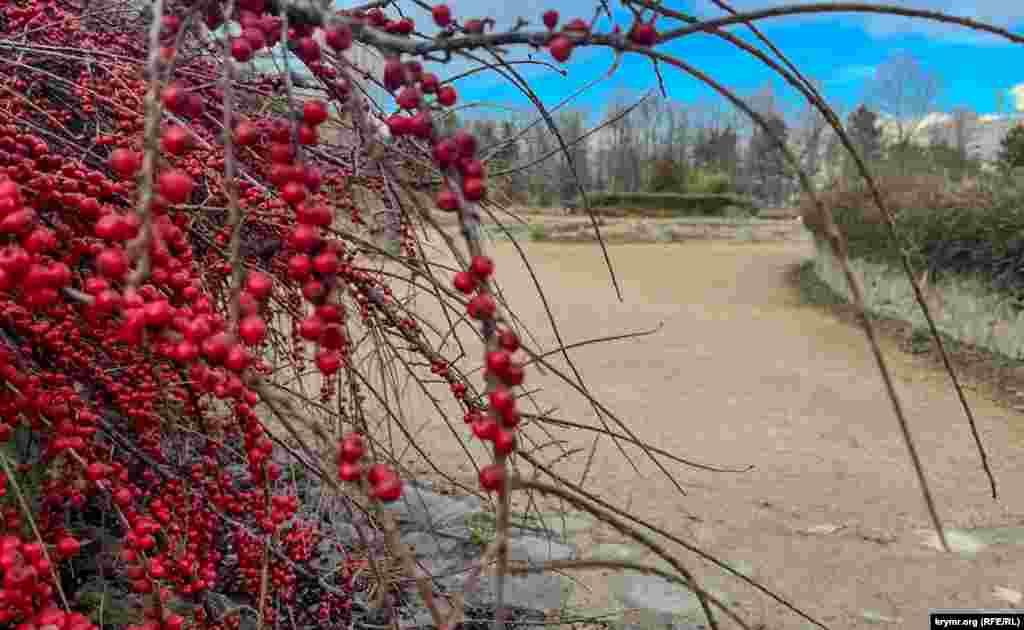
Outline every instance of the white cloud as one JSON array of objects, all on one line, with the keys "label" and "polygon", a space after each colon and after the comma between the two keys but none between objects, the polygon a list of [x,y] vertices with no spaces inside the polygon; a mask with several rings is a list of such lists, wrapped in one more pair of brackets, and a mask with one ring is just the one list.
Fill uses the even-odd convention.
[{"label": "white cloud", "polygon": [[1024,83],[1019,83],[1008,90],[1011,96],[1013,97],[1015,109],[1018,111],[1024,112]]},{"label": "white cloud", "polygon": [[[845,13],[828,13],[815,16],[794,15],[765,20],[762,24],[781,25],[793,25],[810,20],[837,19],[862,24],[869,35],[880,38],[913,34],[971,44],[1009,44],[1007,40],[988,34],[977,33],[961,26],[936,21],[885,14]],[[1024,23],[1024,2],[1013,0],[889,0],[886,4],[914,9],[934,11],[971,19],[1011,30]],[[811,4],[817,0],[796,0],[790,3],[762,0],[731,0],[728,4],[738,11],[749,11],[790,4]],[[715,6],[711,0],[695,0],[698,13],[705,16],[720,16],[724,13]]]}]

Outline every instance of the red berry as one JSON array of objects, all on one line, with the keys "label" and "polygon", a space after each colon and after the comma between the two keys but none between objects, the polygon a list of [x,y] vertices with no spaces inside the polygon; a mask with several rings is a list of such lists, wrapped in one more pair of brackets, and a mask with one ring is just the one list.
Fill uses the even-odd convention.
[{"label": "red berry", "polygon": [[375,485],[379,483],[388,476],[397,476],[391,469],[390,467],[382,463],[378,463],[371,466],[367,474],[367,480],[371,485]]},{"label": "red berry", "polygon": [[439,88],[439,79],[435,74],[427,72],[421,75],[420,80],[420,88],[423,93],[428,94],[435,94]]},{"label": "red berry", "polygon": [[340,262],[336,254],[330,251],[326,251],[316,256],[313,260],[313,266],[316,271],[321,274],[332,274],[337,272]]},{"label": "red berry", "polygon": [[266,47],[267,42],[264,33],[261,29],[252,27],[242,29],[242,36],[248,43],[253,51],[258,51]]},{"label": "red berry", "polygon": [[[288,235],[288,245],[294,249],[305,252],[312,250],[320,241],[319,230],[301,219],[305,217],[299,216],[300,224]],[[297,212],[301,215],[303,213]]]},{"label": "red berry", "polygon": [[497,464],[490,464],[480,469],[479,480],[482,489],[488,492],[501,492],[505,489],[506,474],[504,466]]},{"label": "red berry", "polygon": [[81,546],[78,540],[72,537],[64,537],[59,540],[57,544],[57,551],[60,556],[64,558],[68,558],[75,555],[79,552]]},{"label": "red berry", "polygon": [[372,490],[373,496],[380,501],[386,503],[394,502],[400,498],[402,494],[402,481],[396,474],[386,477],[379,482],[373,485]]},{"label": "red berry", "polygon": [[482,279],[486,279],[490,277],[494,270],[494,264],[492,259],[487,256],[478,255],[471,258],[470,270],[473,274]]},{"label": "red berry", "polygon": [[396,99],[397,104],[404,109],[411,110],[417,109],[421,101],[421,93],[419,89],[414,86],[408,86],[401,91]]},{"label": "red berry", "polygon": [[629,33],[629,37],[630,41],[640,46],[649,47],[657,43],[658,35],[653,23],[648,22],[646,23],[639,23],[634,25]]},{"label": "red berry", "polygon": [[544,12],[542,18],[544,24],[549,30],[553,30],[557,26],[559,19],[559,11],[551,9]]},{"label": "red berry", "polygon": [[342,24],[325,30],[325,42],[332,48],[339,51],[343,51],[349,49],[353,42],[353,33],[348,25]]},{"label": "red berry", "polygon": [[437,92],[437,102],[443,106],[448,107],[453,106],[457,101],[457,93],[454,87],[446,85],[439,88]]},{"label": "red berry", "polygon": [[564,63],[570,58],[574,45],[569,38],[562,35],[558,35],[549,42],[549,49],[553,58],[560,62]]},{"label": "red berry", "polygon": [[399,59],[395,58],[390,58],[385,63],[383,76],[385,88],[392,92],[406,83],[405,67]]},{"label": "red berry", "polygon": [[489,441],[494,439],[500,427],[495,419],[489,416],[485,416],[471,425],[471,430],[476,437],[482,440]]},{"label": "red berry", "polygon": [[252,356],[245,348],[240,345],[234,345],[229,350],[224,360],[225,367],[230,370],[237,373],[241,373],[248,367],[252,360]]},{"label": "red berry", "polygon": [[506,373],[511,363],[511,358],[509,354],[503,350],[491,351],[487,353],[485,359],[487,371],[491,374],[500,377]]},{"label": "red berry", "polygon": [[465,177],[482,178],[484,173],[484,167],[482,161],[475,159],[461,159],[459,162],[459,172]]},{"label": "red berry", "polygon": [[337,372],[340,368],[342,364],[342,359],[340,353],[335,350],[327,350],[325,349],[318,352],[315,358],[315,362],[319,371],[325,375],[331,375]]},{"label": "red berry", "polygon": [[253,56],[253,49],[248,39],[242,37],[238,37],[231,42],[230,51],[233,58],[237,61],[243,63],[250,61]]},{"label": "red berry", "polygon": [[459,201],[457,196],[452,190],[445,189],[438,193],[436,203],[439,209],[449,212],[456,212],[459,208]]},{"label": "red berry", "polygon": [[585,33],[589,32],[590,28],[586,22],[580,18],[575,18],[568,23],[563,29],[563,31]]},{"label": "red berry", "polygon": [[184,203],[192,194],[194,183],[190,175],[182,170],[175,169],[160,173],[157,184],[158,192],[171,203]]},{"label": "red berry", "polygon": [[459,148],[454,141],[450,139],[439,141],[434,147],[433,152],[433,156],[436,162],[442,167],[447,167],[458,158]]},{"label": "red berry", "polygon": [[121,279],[127,272],[129,265],[128,258],[123,249],[119,248],[108,248],[101,251],[96,258],[96,267],[100,274],[112,279]]},{"label": "red berry", "polygon": [[167,300],[159,300],[146,304],[143,310],[147,325],[151,327],[158,328],[166,325],[174,317],[174,309]]},{"label": "red berry", "polygon": [[307,63],[319,60],[321,55],[319,44],[310,36],[299,38],[295,45],[295,55]]},{"label": "red berry", "polygon": [[358,481],[362,475],[362,467],[357,463],[347,461],[340,463],[338,469],[339,477],[342,481],[353,482]]},{"label": "red berry", "polygon": [[503,426],[510,429],[518,426],[521,420],[518,410],[513,409],[501,417]]},{"label": "red berry", "polygon": [[342,440],[339,451],[339,455],[342,461],[351,462],[356,462],[364,456],[366,451],[364,441],[361,435],[357,434],[350,434]]},{"label": "red berry", "polygon": [[432,15],[435,22],[439,27],[443,28],[447,26],[451,23],[451,10],[447,5],[443,4],[433,6],[432,11]]},{"label": "red berry", "polygon": [[319,136],[316,128],[306,124],[304,124],[299,127],[297,135],[298,143],[304,146],[311,146],[319,143]]},{"label": "red berry", "polygon": [[489,401],[492,409],[502,415],[508,414],[515,410],[516,404],[515,398],[507,388],[499,387],[492,390],[489,394]]},{"label": "red berry", "polygon": [[516,445],[516,439],[515,435],[512,431],[501,429],[500,428],[494,439],[494,447],[496,455],[506,456],[514,450]]},{"label": "red berry", "polygon": [[452,137],[452,141],[458,150],[459,157],[468,158],[472,158],[475,154],[477,147],[477,142],[475,137],[466,131],[460,130],[455,133]]},{"label": "red berry", "polygon": [[306,279],[310,276],[312,268],[312,264],[309,257],[303,254],[298,254],[291,257],[288,261],[288,273],[290,278],[297,281],[302,281]]},{"label": "red berry", "polygon": [[161,136],[161,148],[165,151],[173,155],[180,155],[186,152],[190,148],[192,138],[188,131],[183,127],[178,125],[174,125],[165,130]]},{"label": "red berry", "polygon": [[469,303],[467,308],[467,312],[473,319],[482,320],[492,319],[496,311],[496,304],[492,296],[487,293],[480,293],[473,298]]},{"label": "red berry", "polygon": [[455,274],[453,283],[456,289],[465,294],[469,294],[476,290],[478,283],[477,279],[469,272],[459,272]]},{"label": "red berry", "polygon": [[118,176],[125,179],[133,176],[137,173],[141,166],[141,158],[139,154],[130,150],[122,148],[113,150],[110,157],[110,163],[111,167]]},{"label": "red berry", "polygon": [[504,329],[499,335],[499,344],[507,353],[514,353],[520,348],[520,342],[518,336],[512,330]]},{"label": "red berry", "polygon": [[256,143],[259,138],[259,132],[256,126],[250,122],[246,121],[241,121],[236,125],[235,130],[234,139],[236,143],[241,146],[250,146]]},{"label": "red berry", "polygon": [[266,336],[267,328],[265,323],[262,318],[257,315],[250,315],[242,320],[239,324],[239,335],[245,343],[252,345],[256,345],[262,342]]},{"label": "red berry", "polygon": [[288,181],[281,190],[281,198],[293,206],[303,201],[307,195],[307,191],[304,184],[296,181]]},{"label": "red berry", "polygon": [[303,108],[303,120],[309,125],[314,127],[324,122],[328,119],[328,111],[326,105],[321,100],[309,100],[304,103]]},{"label": "red berry", "polygon": [[314,341],[320,338],[322,334],[324,324],[323,320],[316,316],[311,316],[302,320],[299,325],[299,335],[306,340]]},{"label": "red berry", "polygon": [[161,93],[161,99],[165,107],[169,110],[176,113],[180,113],[187,104],[188,100],[188,96],[180,85],[176,84],[170,84],[163,89]]},{"label": "red berry", "polygon": [[463,180],[463,193],[468,200],[473,201],[478,201],[483,198],[486,189],[483,180],[477,177],[470,177]]},{"label": "red berry", "polygon": [[389,117],[387,121],[388,128],[391,135],[396,137],[408,134],[411,130],[411,119],[408,117],[395,114]]},{"label": "red berry", "polygon": [[502,378],[502,380],[507,386],[512,387],[518,386],[522,384],[524,380],[524,370],[522,366],[516,363],[512,363],[508,368]]},{"label": "red berry", "polygon": [[273,288],[273,280],[266,274],[259,272],[251,272],[246,279],[246,290],[252,294],[258,299],[265,299],[271,292]]},{"label": "red berry", "polygon": [[222,332],[211,336],[202,341],[201,347],[201,351],[208,361],[214,364],[222,363],[227,356],[233,344],[229,334]]}]

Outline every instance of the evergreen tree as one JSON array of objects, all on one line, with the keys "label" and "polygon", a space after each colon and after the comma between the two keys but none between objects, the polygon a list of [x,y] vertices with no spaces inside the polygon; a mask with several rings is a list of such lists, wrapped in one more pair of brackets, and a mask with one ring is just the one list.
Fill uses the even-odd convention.
[{"label": "evergreen tree", "polygon": [[1018,124],[1011,128],[1005,137],[1000,141],[1000,149],[998,153],[998,161],[1000,165],[1004,170],[1009,171],[1015,168],[1024,167],[1024,124]]},{"label": "evergreen tree", "polygon": [[864,161],[869,163],[876,161],[881,158],[882,150],[882,141],[881,130],[877,124],[879,115],[862,104],[848,116],[846,130],[854,146]]}]

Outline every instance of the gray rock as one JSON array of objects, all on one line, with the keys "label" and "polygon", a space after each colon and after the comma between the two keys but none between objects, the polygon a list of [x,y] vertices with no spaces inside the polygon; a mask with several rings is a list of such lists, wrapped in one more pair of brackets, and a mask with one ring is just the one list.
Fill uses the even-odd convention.
[{"label": "gray rock", "polygon": [[469,532],[465,525],[465,517],[482,509],[482,502],[476,497],[455,498],[441,495],[417,485],[410,485],[404,493],[402,499],[396,502],[389,508],[396,516],[400,524],[407,525],[402,529],[434,531],[443,535],[462,537],[468,537]]},{"label": "gray rock", "polygon": [[[504,600],[507,605],[531,608],[541,610],[560,608],[563,601],[563,585],[559,574],[548,573],[533,573],[520,576],[506,576],[504,594]],[[575,549],[571,546],[535,536],[529,536],[509,540],[509,559],[536,564],[551,560],[566,560],[575,556]],[[497,587],[496,578],[492,578],[491,585],[492,589]]]},{"label": "gray rock", "polygon": [[[643,609],[656,615],[658,619],[670,623],[674,622],[703,624],[707,621],[698,599],[693,592],[680,585],[671,583],[659,576],[640,575],[631,572],[618,577],[617,595],[626,607]],[[707,590],[721,601],[728,603],[732,600],[727,596],[712,589]]]},{"label": "gray rock", "polygon": [[448,556],[452,554],[458,545],[457,541],[426,532],[411,532],[401,537],[401,542],[409,546],[417,559],[442,555]]},{"label": "gray rock", "polygon": [[536,563],[552,560],[566,560],[572,558],[575,552],[572,546],[536,536],[526,536],[509,540],[509,555],[511,559]]}]

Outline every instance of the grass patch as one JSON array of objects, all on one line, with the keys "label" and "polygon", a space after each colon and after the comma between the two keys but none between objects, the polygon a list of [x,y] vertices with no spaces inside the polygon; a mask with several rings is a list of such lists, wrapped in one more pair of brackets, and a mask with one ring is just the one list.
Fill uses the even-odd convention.
[{"label": "grass patch", "polygon": [[588,200],[594,213],[603,216],[634,216],[657,217],[708,216],[752,216],[758,214],[751,198],[735,194],[725,193],[624,193],[602,192],[589,195]]},{"label": "grass patch", "polygon": [[527,231],[529,238],[533,241],[545,241],[548,237],[547,230],[544,224],[540,223],[529,224]]},{"label": "grass patch", "polygon": [[834,291],[816,273],[814,260],[806,260],[799,265],[795,272],[795,282],[800,294],[801,301],[806,304],[818,306],[835,306],[846,304],[845,299]]},{"label": "grass patch", "polygon": [[[966,343],[940,332],[940,336],[954,370],[962,384],[980,392],[1005,408],[1024,411],[1024,406],[1018,392],[1024,392],[1024,361]],[[876,314],[869,311],[867,315],[881,337],[895,341],[900,350],[917,357],[932,369],[943,372],[945,368],[939,350],[928,329],[900,319]],[[810,306],[822,307],[842,322],[859,327],[859,316],[852,305],[817,276],[814,261],[805,261],[791,270],[789,277],[791,285],[798,291],[801,302]]]}]

